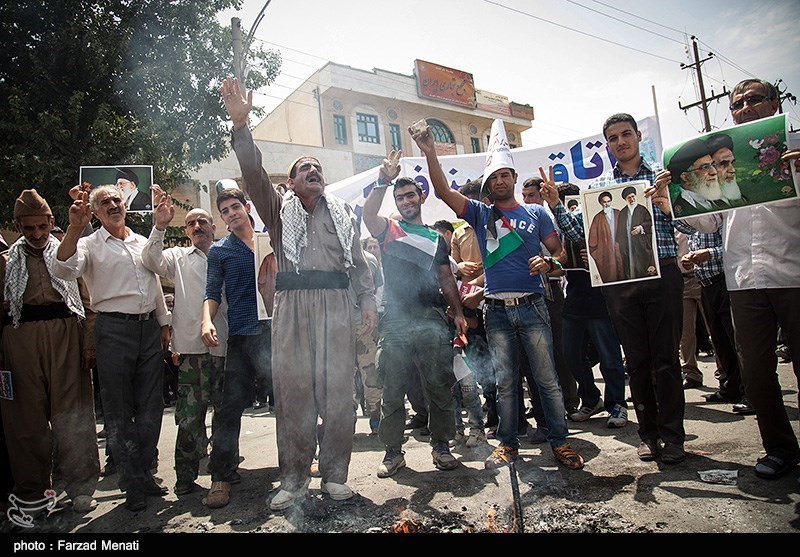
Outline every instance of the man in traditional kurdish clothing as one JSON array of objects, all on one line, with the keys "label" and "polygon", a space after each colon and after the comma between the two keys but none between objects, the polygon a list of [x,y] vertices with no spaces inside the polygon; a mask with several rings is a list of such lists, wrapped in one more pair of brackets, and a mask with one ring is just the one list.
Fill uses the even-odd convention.
[{"label": "man in traditional kurdish clothing", "polygon": [[300,157],[287,169],[289,192],[283,197],[278,193],[262,167],[260,151],[255,145],[247,123],[252,104],[252,90],[244,97],[237,81],[229,78],[222,84],[221,95],[233,123],[232,142],[242,173],[244,188],[269,231],[278,266],[274,312],[273,357],[273,384],[276,402],[276,428],[281,489],[270,501],[271,510],[282,510],[290,506],[308,491],[310,469],[317,443],[317,418],[322,417],[324,433],[320,440],[319,463],[322,491],[336,501],[353,497],[353,492],[346,484],[354,434],[353,389],[356,333],[348,287],[353,284],[361,314],[361,330],[368,333],[376,324],[376,306],[371,272],[364,258],[353,212],[343,201],[326,193],[322,165],[312,156]]},{"label": "man in traditional kurdish clothing", "polygon": [[86,316],[77,281],[57,278],[51,272],[59,242],[50,234],[55,221],[47,203],[33,188],[22,192],[15,203],[13,212],[15,227],[22,235],[0,259],[0,299],[4,307],[2,330],[2,369],[12,370],[13,399],[0,401],[13,478],[15,482],[14,495],[23,502],[39,501],[52,486],[52,440],[56,442],[59,467],[75,512],[88,512],[97,506],[92,496],[99,478],[99,465],[90,364],[83,357],[83,351],[95,348],[85,342],[92,332],[83,320]]}]

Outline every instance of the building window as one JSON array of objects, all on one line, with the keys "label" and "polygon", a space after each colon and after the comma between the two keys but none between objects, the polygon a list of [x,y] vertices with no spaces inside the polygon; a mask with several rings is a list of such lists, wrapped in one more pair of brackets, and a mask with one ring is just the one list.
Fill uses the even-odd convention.
[{"label": "building window", "polygon": [[341,115],[334,115],[334,128],[335,140],[337,144],[346,145],[347,143],[347,133],[345,121],[345,117]]},{"label": "building window", "polygon": [[472,152],[475,153],[480,153],[481,149],[480,138],[474,137],[472,137],[471,140],[472,148]]},{"label": "building window", "polygon": [[396,124],[390,124],[390,133],[391,145],[393,150],[398,151],[402,149],[402,145],[401,136],[400,126]]},{"label": "building window", "polygon": [[357,113],[357,125],[359,141],[369,143],[379,144],[380,140],[378,132],[378,121],[377,116],[361,113]]},{"label": "building window", "polygon": [[447,126],[441,121],[434,119],[426,119],[432,134],[436,142],[454,144],[455,142],[453,134]]}]

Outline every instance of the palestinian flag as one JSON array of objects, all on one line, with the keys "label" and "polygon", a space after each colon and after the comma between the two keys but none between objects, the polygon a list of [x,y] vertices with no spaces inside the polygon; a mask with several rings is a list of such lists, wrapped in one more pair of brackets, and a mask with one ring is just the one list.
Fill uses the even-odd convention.
[{"label": "palestinian flag", "polygon": [[520,235],[513,229],[508,220],[496,207],[492,207],[492,213],[487,224],[486,247],[485,268],[489,268],[514,251],[522,245],[523,241]]},{"label": "palestinian flag", "polygon": [[428,270],[432,268],[439,240],[439,234],[434,230],[425,226],[407,223],[403,221],[397,221],[393,219],[387,219],[388,225],[384,241],[383,248],[385,253],[416,265],[423,269]]}]

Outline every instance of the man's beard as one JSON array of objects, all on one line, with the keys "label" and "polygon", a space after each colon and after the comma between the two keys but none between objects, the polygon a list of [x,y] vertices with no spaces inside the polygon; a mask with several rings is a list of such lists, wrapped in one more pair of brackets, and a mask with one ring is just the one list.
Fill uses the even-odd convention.
[{"label": "man's beard", "polygon": [[718,178],[714,183],[710,184],[706,179],[699,179],[691,175],[689,182],[690,189],[697,195],[712,201],[722,200],[722,192]]},{"label": "man's beard", "polygon": [[613,214],[614,208],[612,207],[604,207],[603,209],[603,213],[607,214],[605,215]]},{"label": "man's beard", "polygon": [[735,179],[728,182],[721,181],[722,199],[729,201],[738,201],[742,199],[742,194],[738,185]]}]

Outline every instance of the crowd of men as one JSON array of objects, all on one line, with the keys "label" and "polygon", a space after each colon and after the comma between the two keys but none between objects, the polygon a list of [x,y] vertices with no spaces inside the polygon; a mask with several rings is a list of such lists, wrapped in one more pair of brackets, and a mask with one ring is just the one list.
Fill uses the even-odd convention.
[{"label": "crowd of men", "polygon": [[[680,357],[688,286],[694,282],[717,357],[719,390],[705,397],[709,403],[732,403],[735,412],[756,414],[765,454],[754,463],[756,476],[779,478],[800,462],[798,443],[782,401],[775,350],[779,329],[792,356],[800,353],[800,203],[798,199],[673,220],[668,199],[670,182],[732,205],[741,204],[729,142],[722,136],[688,144],[667,170],[648,164],[639,152],[641,133],[630,114],[614,114],[601,130],[616,164],[590,187],[646,180],[653,209],[645,212],[633,186],[620,191],[628,206],[611,210],[609,193],[598,196],[603,209],[591,222],[586,246],[582,212],[565,208],[565,196],[579,193],[576,185],[554,183],[552,168],[524,184],[522,204],[517,198],[517,173],[501,121],[494,121],[484,176],[457,189],[450,187],[438,161],[433,135],[425,127],[408,130],[427,162],[433,190],[465,225],[455,228],[446,220],[427,227],[421,212],[427,196],[418,182],[399,175],[399,153],[389,153],[364,203],[362,217],[377,258],[362,248],[358,220],[348,204],[327,192],[322,163],[312,156],[300,157],[289,166],[285,194],[272,185],[248,126],[253,95],[228,78],[219,91],[233,125],[232,145],[241,169],[243,188],[222,189],[215,202],[229,234],[215,242],[216,225],[207,210],[190,209],[183,224],[192,246],[164,248],[165,230],[176,214],[170,195],[153,185],[153,228],[148,239],[126,227],[126,175],[115,185],[73,188],[68,227],[60,243],[52,234],[54,219],[48,203],[33,189],[22,191],[14,206],[14,224],[20,236],[0,258],[3,312],[1,369],[8,370],[0,406],[15,500],[33,502],[47,497],[57,468],[76,512],[90,512],[100,471],[90,370],[96,366],[107,438],[128,510],[139,511],[168,491],[152,475],[162,421],[163,353],[169,348],[179,365],[174,492],[180,496],[196,491],[200,462],[210,448],[211,486],[204,501],[210,509],[227,505],[237,482],[242,412],[256,400],[256,384],[264,385],[274,399],[280,487],[267,501],[273,512],[287,509],[306,495],[312,474],[322,477],[321,490],[335,501],[354,496],[347,483],[354,431],[354,375],[371,391],[370,426],[386,449],[376,475],[386,479],[402,470],[406,404],[418,391],[434,467],[445,472],[459,467],[451,446],[497,442],[484,467],[492,469],[516,461],[521,437],[550,445],[554,458],[569,470],[581,469],[585,460],[568,443],[568,420],[580,422],[606,411],[608,428],[628,425],[627,380],[641,440],[637,457],[675,465],[685,460],[684,391],[704,382]],[[777,109],[777,90],[767,82],[749,79],[732,90],[730,112],[736,124],[771,116]],[[584,258],[594,257],[605,285],[593,288],[585,271],[562,269],[567,243],[575,243]],[[252,210],[256,210],[269,233],[273,253],[256,279]],[[175,284],[172,312],[168,311],[159,276]],[[658,258],[660,277],[617,285],[615,280],[645,277]],[[389,190],[397,211],[388,217],[377,214]],[[270,306],[270,320],[258,319],[258,295]],[[598,363],[605,385],[603,394],[595,385],[593,364]],[[205,428],[208,408],[214,408],[211,438]],[[525,410],[523,380],[527,380],[531,408]],[[468,409],[470,432],[466,436],[461,407]],[[382,295],[376,300],[376,277],[383,276]],[[785,160],[800,158],[800,150],[789,148]],[[528,432],[526,417],[535,417],[537,428]],[[682,204],[701,203],[689,192]]]}]

